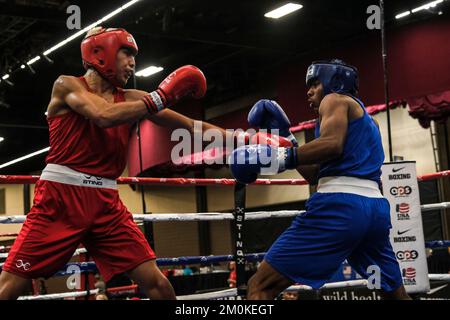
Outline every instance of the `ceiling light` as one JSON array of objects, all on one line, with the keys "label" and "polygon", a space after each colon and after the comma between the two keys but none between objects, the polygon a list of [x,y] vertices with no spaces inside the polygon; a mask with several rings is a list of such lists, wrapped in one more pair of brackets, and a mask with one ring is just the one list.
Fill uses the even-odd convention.
[{"label": "ceiling light", "polygon": [[37,56],[27,62],[27,65],[31,65],[37,61],[40,60],[40,56]]},{"label": "ceiling light", "polygon": [[79,31],[47,50],[42,54],[47,55],[48,55],[58,49],[75,39],[84,34],[91,29],[108,20],[114,16],[118,14],[127,8],[131,6],[140,1],[141,0],[134,0],[128,2],[124,5],[115,10],[88,26]]},{"label": "ceiling light", "polygon": [[422,10],[427,10],[432,7],[434,7],[438,4],[442,3],[444,1],[442,0],[437,0],[423,5],[414,9],[412,9],[412,13],[415,13]]},{"label": "ceiling light", "polygon": [[396,19],[399,19],[407,16],[411,14],[411,13],[410,11],[406,11],[406,12],[401,13],[395,16]]},{"label": "ceiling light", "polygon": [[0,137],[0,142],[4,141],[4,138],[2,137]]},{"label": "ceiling light", "polygon": [[289,3],[287,4],[282,6],[263,15],[266,17],[269,18],[277,19],[289,14],[302,8],[303,6],[299,4],[293,3]]},{"label": "ceiling light", "polygon": [[14,164],[22,161],[40,154],[47,152],[50,148],[51,147],[47,147],[47,148],[42,149],[27,155],[21,157],[16,159],[0,165],[0,169],[1,169]]},{"label": "ceiling light", "polygon": [[137,74],[134,74],[138,77],[148,77],[161,71],[165,69],[164,68],[155,66],[151,66],[135,73]]}]

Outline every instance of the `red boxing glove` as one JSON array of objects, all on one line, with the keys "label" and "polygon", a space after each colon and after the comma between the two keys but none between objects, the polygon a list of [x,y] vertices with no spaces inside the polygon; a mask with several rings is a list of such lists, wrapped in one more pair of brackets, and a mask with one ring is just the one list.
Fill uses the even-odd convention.
[{"label": "red boxing glove", "polygon": [[186,97],[191,96],[196,99],[199,99],[205,96],[207,86],[205,77],[201,70],[194,66],[190,65],[186,65],[176,70],[160,83],[159,88],[148,95],[144,96],[143,100],[147,107],[149,113],[153,114],[158,112],[167,107],[173,106],[183,98]]},{"label": "red boxing glove", "polygon": [[259,132],[252,136],[250,140],[250,144],[257,144],[270,145],[274,147],[292,147],[293,145],[291,141],[286,138],[283,137],[270,134],[270,133]]},{"label": "red boxing glove", "polygon": [[288,139],[284,137],[264,132],[258,132],[252,136],[247,132],[236,131],[234,135],[234,141],[238,147],[243,145],[254,144],[270,145],[276,147],[293,147],[293,143]]}]

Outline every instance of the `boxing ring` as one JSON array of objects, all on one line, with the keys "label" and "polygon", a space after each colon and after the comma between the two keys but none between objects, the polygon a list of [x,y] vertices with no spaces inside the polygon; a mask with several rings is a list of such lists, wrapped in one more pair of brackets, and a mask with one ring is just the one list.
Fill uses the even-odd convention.
[{"label": "boxing ring", "polygon": [[[228,255],[193,256],[167,258],[158,258],[156,261],[159,267],[165,266],[188,265],[236,261],[236,288],[229,289],[206,293],[177,296],[179,300],[239,299],[245,296],[246,290],[246,280],[245,266],[246,262],[258,262],[263,260],[265,253],[257,253],[245,254],[245,245],[242,238],[242,233],[246,231],[242,224],[245,221],[294,217],[305,212],[293,210],[245,212],[245,194],[246,186],[238,183],[233,179],[205,179],[183,178],[146,178],[124,177],[117,179],[117,184],[130,184],[139,185],[191,187],[204,186],[223,186],[234,187],[234,213],[208,212],[201,213],[151,214],[132,214],[136,222],[162,222],[231,221],[233,226],[234,252]],[[40,295],[20,296],[19,300],[48,300],[87,297],[99,293],[99,289],[87,290]],[[84,262],[69,262],[64,269],[56,273],[54,277],[73,275],[68,271],[70,266],[76,266],[79,273],[86,274],[98,272],[94,261],[90,261]],[[279,186],[308,185],[308,181],[301,179],[259,179],[250,185],[263,186]],[[358,288],[368,287],[368,280],[361,279],[328,283],[319,289]],[[40,176],[16,176],[0,175],[0,184],[34,184]],[[138,292],[137,285],[126,286],[106,289],[107,294],[112,296],[127,293],[133,294]],[[0,224],[19,224],[25,221],[26,215],[12,215],[0,217]],[[421,205],[422,214],[435,210],[450,208],[450,202],[443,202],[431,204]],[[417,181],[425,181],[445,178],[450,175],[450,170],[419,176]],[[426,248],[450,247],[450,240],[438,240],[426,242]],[[450,282],[450,274],[428,274],[429,281]],[[314,290],[311,287],[304,285],[293,285],[284,291]],[[8,255],[10,247],[6,246],[0,246],[0,259],[5,259]],[[88,252],[83,248],[79,248],[74,252],[74,256],[83,256]],[[0,234],[0,237],[13,237],[18,235],[11,233]],[[4,263],[0,263],[1,268]]]}]

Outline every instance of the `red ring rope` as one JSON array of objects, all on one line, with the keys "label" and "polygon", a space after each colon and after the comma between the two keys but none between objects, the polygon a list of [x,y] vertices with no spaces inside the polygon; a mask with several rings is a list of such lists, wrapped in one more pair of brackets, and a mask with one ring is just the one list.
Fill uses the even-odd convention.
[{"label": "red ring rope", "polygon": [[[205,179],[183,178],[149,178],[127,177],[121,177],[117,179],[117,184],[157,185],[170,186],[234,186],[237,182],[233,179]],[[39,176],[28,176],[6,175],[0,175],[0,184],[34,184],[39,178]],[[258,179],[251,185],[308,185],[307,181],[303,179]],[[418,181],[425,181],[438,179],[444,177],[450,176],[450,170],[418,176]]]}]

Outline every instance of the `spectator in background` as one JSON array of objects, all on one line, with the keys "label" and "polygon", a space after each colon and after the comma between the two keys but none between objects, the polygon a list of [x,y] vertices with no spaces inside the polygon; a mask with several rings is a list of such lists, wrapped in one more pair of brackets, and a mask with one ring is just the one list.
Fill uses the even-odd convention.
[{"label": "spectator in background", "polygon": [[98,291],[96,295],[95,300],[108,300],[108,297],[106,293],[106,284],[103,280],[101,276],[98,274],[96,274],[95,277],[96,281],[94,285],[95,288],[99,290]]},{"label": "spectator in background", "polygon": [[183,268],[179,266],[176,266],[173,270],[173,275],[176,276],[183,276],[184,274]]},{"label": "spectator in background", "polygon": [[95,297],[95,300],[109,300],[108,296],[104,293],[97,293]]},{"label": "spectator in background", "polygon": [[188,266],[184,266],[183,269],[183,275],[185,276],[189,276],[193,275],[193,273],[192,269]]},{"label": "spectator in background", "polygon": [[161,271],[165,277],[168,277],[172,275],[172,270],[168,269],[164,268],[166,269],[161,269]]},{"label": "spectator in background", "polygon": [[230,272],[229,277],[227,281],[229,285],[230,288],[235,288],[236,286],[236,266],[234,261],[231,261],[228,266],[228,268]]},{"label": "spectator in background", "polygon": [[211,268],[207,265],[206,264],[202,264],[199,270],[199,273],[202,274],[207,274],[211,272]]},{"label": "spectator in background", "polygon": [[43,279],[39,279],[38,286],[39,284],[39,294],[42,295],[48,294],[47,288],[45,282],[45,280]]},{"label": "spectator in background", "polygon": [[282,293],[282,300],[298,300],[298,292],[289,291],[291,292],[286,292]]}]

